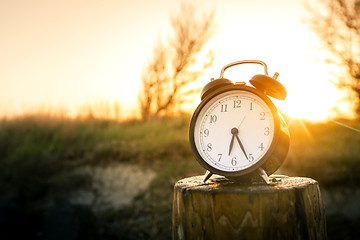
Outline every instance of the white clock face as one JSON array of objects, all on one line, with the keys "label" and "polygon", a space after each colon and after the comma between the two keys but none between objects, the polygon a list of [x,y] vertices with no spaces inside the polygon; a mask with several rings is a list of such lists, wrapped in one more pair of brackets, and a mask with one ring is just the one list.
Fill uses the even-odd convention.
[{"label": "white clock face", "polygon": [[274,119],[270,109],[266,103],[258,96],[248,91],[240,90],[233,90],[219,94],[206,103],[200,111],[195,124],[194,131],[194,139],[195,145],[201,157],[207,164],[216,169],[227,172],[235,172],[245,170],[256,164],[266,154],[270,147],[274,137]]}]

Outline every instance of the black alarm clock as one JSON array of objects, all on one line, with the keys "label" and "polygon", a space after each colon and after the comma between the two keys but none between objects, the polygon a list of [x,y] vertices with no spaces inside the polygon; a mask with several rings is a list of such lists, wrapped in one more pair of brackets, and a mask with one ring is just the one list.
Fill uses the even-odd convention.
[{"label": "black alarm clock", "polygon": [[[201,102],[196,109],[190,122],[189,137],[191,148],[196,159],[207,171],[204,182],[214,173],[230,178],[245,179],[251,179],[260,175],[265,182],[269,183],[268,175],[272,174],[278,169],[285,159],[289,148],[290,136],[287,125],[285,121],[269,97],[281,100],[285,99],[287,93],[285,87],[277,80],[278,72],[271,78],[268,74],[267,67],[264,62],[256,60],[244,60],[231,63],[222,68],[220,78],[211,80],[201,91]],[[256,75],[249,81],[252,87],[241,81],[234,82],[223,77],[225,70],[230,67],[247,63],[262,64],[265,74]]]}]

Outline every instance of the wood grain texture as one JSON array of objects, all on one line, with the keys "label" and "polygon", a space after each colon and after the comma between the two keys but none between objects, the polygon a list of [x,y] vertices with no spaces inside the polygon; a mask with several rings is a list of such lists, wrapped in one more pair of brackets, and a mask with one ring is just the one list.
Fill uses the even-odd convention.
[{"label": "wood grain texture", "polygon": [[220,176],[215,175],[205,183],[202,182],[203,176],[197,176],[183,179],[175,183],[172,222],[172,239],[291,239],[326,239],[326,224],[324,210],[318,182],[309,178],[291,177],[279,178],[271,177],[271,183],[268,185],[260,183],[254,184],[247,184],[235,182]]}]

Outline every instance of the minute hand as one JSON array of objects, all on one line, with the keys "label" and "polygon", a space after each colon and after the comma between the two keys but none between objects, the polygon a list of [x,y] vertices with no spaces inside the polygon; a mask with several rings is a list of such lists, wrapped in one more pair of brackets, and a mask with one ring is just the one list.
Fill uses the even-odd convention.
[{"label": "minute hand", "polygon": [[244,148],[244,147],[239,138],[238,135],[235,135],[236,138],[240,146],[240,147],[242,150],[247,160],[248,160],[248,157]]}]

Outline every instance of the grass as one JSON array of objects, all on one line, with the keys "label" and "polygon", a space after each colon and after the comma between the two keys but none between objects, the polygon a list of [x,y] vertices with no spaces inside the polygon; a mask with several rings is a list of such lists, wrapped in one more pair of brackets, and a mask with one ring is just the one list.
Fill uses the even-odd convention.
[{"label": "grass", "polygon": [[[360,181],[360,176],[356,173],[360,171],[360,133],[352,129],[341,126],[335,122],[321,123],[310,123],[297,120],[298,121],[290,121],[291,144],[288,156],[283,168],[293,171],[296,175],[307,176],[311,177],[319,181],[321,185],[328,186],[332,186],[344,184],[349,185],[357,185]],[[356,120],[338,120],[342,123],[355,129],[360,129],[360,122]]]},{"label": "grass", "polygon": [[[22,208],[31,213],[31,217],[38,220],[36,232],[41,232],[49,198],[60,197],[67,192],[88,187],[91,182],[91,176],[81,174],[73,169],[89,166],[107,166],[118,163],[136,164],[151,169],[157,173],[148,190],[139,194],[128,207],[121,209],[110,209],[98,215],[99,236],[103,239],[170,239],[171,229],[172,190],[175,182],[184,177],[203,174],[203,170],[193,157],[188,141],[188,128],[190,117],[164,118],[143,122],[134,120],[120,123],[115,121],[88,119],[70,119],[35,116],[30,116],[11,120],[0,121],[0,197],[0,208],[8,196],[16,196],[15,204],[21,204]],[[360,183],[358,173],[360,169],[360,133],[331,122],[318,124],[288,119],[291,136],[291,145],[287,160],[280,171],[296,176],[307,176],[318,180],[321,186],[330,187],[340,185],[354,186]],[[360,121],[338,120],[356,129],[360,129]]]},{"label": "grass", "polygon": [[166,159],[174,162],[176,158],[189,157],[191,153],[187,143],[187,136],[186,132],[188,122],[186,117],[178,119],[160,119],[148,122],[134,121],[119,123],[115,121],[54,119],[28,117],[11,121],[1,121],[0,126],[0,163],[2,167],[0,171],[0,178],[2,183],[6,182],[17,187],[28,183],[30,179],[36,182],[45,182],[54,176],[79,166],[90,165],[102,165],[117,162],[126,162],[151,166],[156,162],[160,162]]}]

